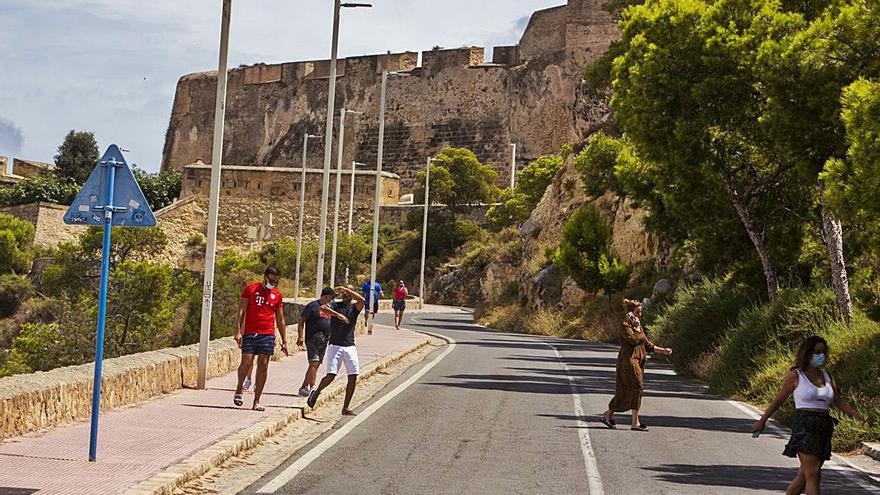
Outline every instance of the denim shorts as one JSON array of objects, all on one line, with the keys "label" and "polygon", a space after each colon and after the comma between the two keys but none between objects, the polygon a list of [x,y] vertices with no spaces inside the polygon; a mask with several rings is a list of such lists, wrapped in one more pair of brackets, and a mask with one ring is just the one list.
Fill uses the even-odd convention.
[{"label": "denim shorts", "polygon": [[393,300],[392,306],[394,310],[399,311],[405,310],[406,306],[406,301],[404,300]]},{"label": "denim shorts", "polygon": [[323,362],[324,356],[327,348],[328,340],[328,336],[323,333],[316,333],[310,336],[307,336],[306,340],[307,356],[309,362],[316,362],[320,363]]},{"label": "denim shorts", "polygon": [[263,334],[244,334],[242,338],[241,350],[242,354],[265,355],[273,355],[275,350],[275,335]]}]

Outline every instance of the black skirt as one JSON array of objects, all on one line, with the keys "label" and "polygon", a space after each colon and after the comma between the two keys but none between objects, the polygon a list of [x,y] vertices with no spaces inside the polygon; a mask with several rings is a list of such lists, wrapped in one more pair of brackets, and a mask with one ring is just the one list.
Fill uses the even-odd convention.
[{"label": "black skirt", "polygon": [[832,436],[836,421],[826,412],[819,412],[797,411],[792,424],[792,435],[783,452],[785,456],[794,458],[799,453],[812,455],[821,460],[831,460]]}]

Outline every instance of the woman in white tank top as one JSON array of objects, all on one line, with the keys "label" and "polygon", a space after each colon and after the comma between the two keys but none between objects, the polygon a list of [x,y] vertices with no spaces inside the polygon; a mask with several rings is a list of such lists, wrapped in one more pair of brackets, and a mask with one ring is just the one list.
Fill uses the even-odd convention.
[{"label": "woman in white tank top", "polygon": [[851,417],[864,421],[863,417],[840,394],[832,377],[824,368],[828,353],[828,344],[822,337],[811,336],[804,341],[798,350],[794,367],[788,372],[778,393],[762,417],[753,426],[753,432],[761,432],[765,427],[766,422],[779,407],[787,401],[789,396],[794,395],[796,414],[792,424],[792,435],[782,454],[799,458],[800,466],[796,476],[786,491],[787,495],[802,494],[805,490],[807,495],[820,495],[821,467],[825,461],[831,459],[831,442],[835,421],[828,413],[832,404]]}]

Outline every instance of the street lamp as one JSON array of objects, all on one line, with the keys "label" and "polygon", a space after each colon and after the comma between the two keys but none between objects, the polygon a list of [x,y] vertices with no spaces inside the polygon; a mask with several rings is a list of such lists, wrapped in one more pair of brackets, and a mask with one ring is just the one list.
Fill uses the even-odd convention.
[{"label": "street lamp", "polygon": [[[355,185],[355,172],[356,166],[367,166],[363,163],[354,161],[353,160],[351,170],[350,199],[349,203],[348,230],[348,236],[351,237],[353,230],[353,217],[354,207]],[[349,266],[346,264],[345,279],[346,283],[348,283],[349,277]]]},{"label": "street lamp", "polygon": [[432,162],[441,161],[432,157],[427,160],[426,170],[425,191],[425,201],[423,219],[422,245],[421,248],[421,261],[420,276],[419,295],[420,296],[423,306],[425,301],[424,288],[425,272],[426,250],[427,226],[429,206],[430,176],[430,166]]},{"label": "street lamp", "polygon": [[208,352],[212,311],[214,272],[220,188],[221,169],[225,116],[229,30],[231,15],[231,0],[223,0],[218,70],[213,139],[211,177],[203,290],[197,381],[197,388],[206,389]]},{"label": "street lamp", "polygon": [[344,149],[345,116],[349,114],[362,114],[362,112],[358,112],[342,108],[340,112],[340,125],[338,141],[336,187],[332,245],[331,254],[331,263],[330,286],[335,287],[336,264],[337,254],[338,232],[339,210],[341,190],[342,169]]},{"label": "street lamp", "polygon": [[300,203],[299,220],[297,242],[297,251],[295,273],[295,283],[294,296],[295,302],[299,299],[300,277],[300,269],[302,245],[304,211],[306,180],[306,167],[308,143],[309,139],[318,139],[321,137],[305,133],[303,140],[303,150],[301,170],[300,197]]},{"label": "street lamp", "polygon": [[511,164],[511,170],[510,187],[512,191],[515,186],[516,162],[516,143],[509,143],[512,149]]},{"label": "street lamp", "polygon": [[334,0],[334,7],[330,65],[329,69],[328,98],[325,137],[324,165],[320,219],[319,248],[317,264],[316,283],[316,295],[319,296],[322,289],[327,221],[327,213],[329,198],[329,182],[332,145],[333,119],[334,113],[337,67],[337,55],[339,32],[340,8],[373,7],[368,3],[340,3],[340,0]]},{"label": "street lamp", "polygon": [[[373,231],[370,280],[368,299],[369,306],[367,314],[374,309],[374,299],[376,292],[374,289],[376,282],[377,256],[378,244],[380,203],[384,137],[387,82],[389,76],[395,76],[406,77],[408,74],[383,70],[382,74],[380,96],[379,131],[377,155],[377,163],[375,183],[374,213],[373,216]],[[369,319],[368,334],[372,334],[373,318]]]}]

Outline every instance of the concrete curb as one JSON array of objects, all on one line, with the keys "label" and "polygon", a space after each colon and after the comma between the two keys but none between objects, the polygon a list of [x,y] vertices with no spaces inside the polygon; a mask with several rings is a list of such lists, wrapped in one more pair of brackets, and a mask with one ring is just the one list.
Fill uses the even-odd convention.
[{"label": "concrete curb", "polygon": [[863,454],[877,461],[880,461],[880,443],[864,442],[863,441],[862,445]]},{"label": "concrete curb", "polygon": [[[167,467],[161,471],[123,491],[127,495],[172,495],[176,488],[202,475],[211,469],[217,467],[230,458],[254,447],[292,423],[303,418],[303,414],[312,410],[307,406],[292,411],[281,411],[270,415],[250,427],[230,435],[225,438],[194,453],[187,459]],[[360,379],[367,379],[430,343],[426,340],[406,350],[389,355],[366,366],[361,372]],[[344,392],[345,381],[335,381],[322,395],[325,401],[338,397]]]}]

